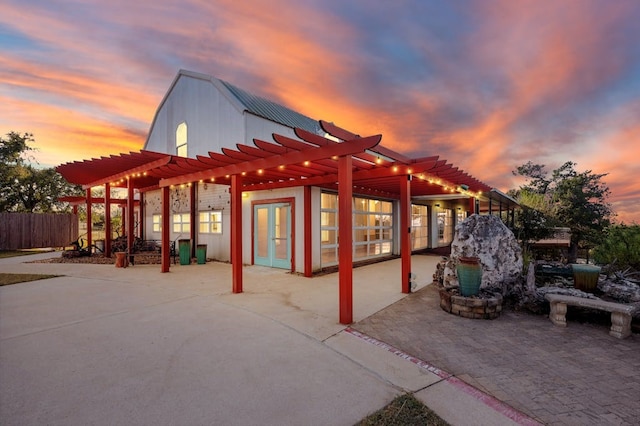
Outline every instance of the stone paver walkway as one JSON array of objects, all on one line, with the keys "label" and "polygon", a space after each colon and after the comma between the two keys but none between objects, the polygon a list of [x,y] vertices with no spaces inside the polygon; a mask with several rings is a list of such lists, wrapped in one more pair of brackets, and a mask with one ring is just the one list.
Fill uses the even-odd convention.
[{"label": "stone paver walkway", "polygon": [[396,347],[435,366],[440,368],[547,425],[637,425],[640,418],[640,336],[635,334],[624,340],[615,339],[608,334],[609,329],[607,325],[584,324],[569,320],[567,328],[554,327],[546,316],[538,316],[522,312],[505,311],[497,320],[471,320],[451,315],[440,309],[437,288],[429,286],[355,324],[353,328]]}]

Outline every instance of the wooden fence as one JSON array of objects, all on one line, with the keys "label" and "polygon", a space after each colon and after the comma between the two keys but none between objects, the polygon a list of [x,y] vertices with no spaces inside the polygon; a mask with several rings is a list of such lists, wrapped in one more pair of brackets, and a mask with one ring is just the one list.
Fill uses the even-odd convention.
[{"label": "wooden fence", "polygon": [[9,250],[51,247],[65,247],[78,238],[78,216],[73,214],[58,214],[48,213],[44,214],[30,213],[0,213],[0,250]]}]

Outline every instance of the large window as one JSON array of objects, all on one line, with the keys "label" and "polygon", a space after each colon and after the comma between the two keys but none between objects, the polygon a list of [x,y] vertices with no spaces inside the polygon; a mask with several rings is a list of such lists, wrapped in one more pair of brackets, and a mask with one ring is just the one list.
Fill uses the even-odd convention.
[{"label": "large window", "polygon": [[[355,197],[353,201],[353,252],[354,260],[358,260],[390,254],[392,249],[392,228],[393,224],[392,203],[388,201]],[[321,193],[321,262],[323,266],[337,264],[338,260],[338,199],[337,194]]]},{"label": "large window", "polygon": [[392,245],[392,202],[386,201],[363,198],[354,198],[354,216],[353,220],[354,230],[353,245],[354,243],[354,260],[358,260],[391,253]]},{"label": "large window", "polygon": [[467,212],[461,208],[458,208],[457,213],[456,221],[456,225],[463,222],[467,217]]},{"label": "large window", "polygon": [[152,231],[155,232],[161,232],[162,229],[161,216],[160,214],[153,214],[152,217]]},{"label": "large window", "polygon": [[437,206],[438,239],[439,246],[444,246],[448,245],[452,242],[453,238],[453,228],[454,224],[453,217],[453,209],[443,209]]},{"label": "large window", "polygon": [[177,126],[176,133],[176,156],[186,157],[188,156],[187,143],[187,126],[186,122],[182,122]]},{"label": "large window", "polygon": [[222,211],[207,211],[205,212],[199,212],[199,233],[222,234]]},{"label": "large window", "polygon": [[336,264],[338,260],[337,256],[338,244],[337,238],[338,232],[338,209],[337,202],[338,198],[336,194],[322,193],[321,196],[321,265],[327,265]]},{"label": "large window", "polygon": [[412,205],[411,241],[413,250],[425,248],[429,247],[429,224],[428,207],[423,205]]},{"label": "large window", "polygon": [[190,213],[179,213],[173,215],[173,233],[190,233]]}]

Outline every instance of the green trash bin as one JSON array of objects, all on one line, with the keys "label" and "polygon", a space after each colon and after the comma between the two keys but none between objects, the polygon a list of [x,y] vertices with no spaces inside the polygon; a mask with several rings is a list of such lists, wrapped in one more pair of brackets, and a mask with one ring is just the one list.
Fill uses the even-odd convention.
[{"label": "green trash bin", "polygon": [[204,264],[206,263],[206,259],[207,245],[205,244],[200,244],[196,246],[196,251],[197,263],[200,264]]},{"label": "green trash bin", "polygon": [[190,265],[191,243],[190,239],[181,239],[177,242],[179,243],[179,253],[180,265]]}]

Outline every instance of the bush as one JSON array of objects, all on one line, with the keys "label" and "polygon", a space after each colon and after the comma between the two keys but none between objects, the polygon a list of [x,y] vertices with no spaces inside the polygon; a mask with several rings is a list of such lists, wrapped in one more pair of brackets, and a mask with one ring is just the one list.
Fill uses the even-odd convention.
[{"label": "bush", "polygon": [[613,270],[624,270],[630,267],[636,270],[640,270],[640,225],[630,225],[620,224],[611,226],[606,229],[603,241],[593,249],[593,258],[596,263],[605,265],[610,264]]}]

